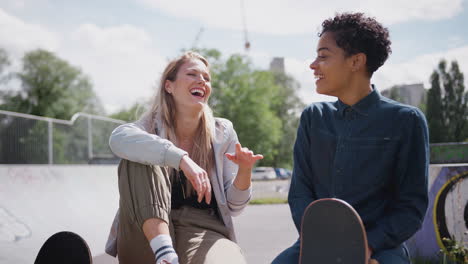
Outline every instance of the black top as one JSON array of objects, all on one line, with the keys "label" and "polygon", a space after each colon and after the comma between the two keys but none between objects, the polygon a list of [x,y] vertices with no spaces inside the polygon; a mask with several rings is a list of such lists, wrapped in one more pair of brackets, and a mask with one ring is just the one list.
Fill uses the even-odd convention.
[{"label": "black top", "polygon": [[197,200],[198,197],[196,193],[188,194],[185,193],[185,188],[187,184],[187,179],[183,172],[184,171],[175,171],[174,178],[172,183],[171,202],[171,209],[178,209],[184,206],[190,206],[199,209],[217,209],[217,203],[215,198],[213,194],[213,187],[211,191],[212,195],[211,203],[207,204],[204,198],[200,203]]}]

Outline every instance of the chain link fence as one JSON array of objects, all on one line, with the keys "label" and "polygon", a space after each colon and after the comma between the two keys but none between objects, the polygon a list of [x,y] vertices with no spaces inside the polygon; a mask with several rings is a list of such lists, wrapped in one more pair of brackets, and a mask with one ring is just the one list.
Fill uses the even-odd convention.
[{"label": "chain link fence", "polygon": [[73,116],[70,121],[42,117],[0,110],[0,164],[88,164],[117,163],[118,159],[111,151],[108,145],[108,139],[113,129],[119,125],[125,123],[124,121],[82,113],[78,113]]}]

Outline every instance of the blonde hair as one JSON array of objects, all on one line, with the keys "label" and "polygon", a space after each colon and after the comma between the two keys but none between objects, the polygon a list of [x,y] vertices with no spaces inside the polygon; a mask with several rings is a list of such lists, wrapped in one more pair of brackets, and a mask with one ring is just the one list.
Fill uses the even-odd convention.
[{"label": "blonde hair", "polygon": [[[165,90],[165,84],[167,80],[171,81],[175,81],[180,67],[186,62],[190,60],[201,60],[209,69],[209,62],[202,56],[195,52],[190,51],[169,62],[164,71],[161,77],[155,98],[149,111],[151,119],[150,133],[157,133],[177,145],[177,138],[175,133],[176,127],[176,105],[172,95]],[[214,164],[214,159],[212,147],[212,142],[214,138],[214,119],[212,111],[208,105],[204,104],[201,117],[200,122],[195,134],[193,147],[188,156],[202,168],[209,173]],[[158,118],[160,121],[160,127],[156,127],[156,122]]]}]

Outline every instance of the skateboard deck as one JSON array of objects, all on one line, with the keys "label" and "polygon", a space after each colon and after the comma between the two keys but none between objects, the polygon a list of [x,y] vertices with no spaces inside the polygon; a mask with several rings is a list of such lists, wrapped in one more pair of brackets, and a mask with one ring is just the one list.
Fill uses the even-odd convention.
[{"label": "skateboard deck", "polygon": [[78,235],[72,232],[64,231],[63,232],[59,232],[53,235],[44,243],[39,252],[34,263],[36,264],[57,263],[82,264],[92,264],[92,258],[90,250],[85,240]]},{"label": "skateboard deck", "polygon": [[361,219],[357,212],[349,204],[342,200],[333,198],[327,198],[314,201],[307,207],[302,218],[300,252],[300,264],[365,264],[368,259],[367,252],[367,239],[365,229]]}]

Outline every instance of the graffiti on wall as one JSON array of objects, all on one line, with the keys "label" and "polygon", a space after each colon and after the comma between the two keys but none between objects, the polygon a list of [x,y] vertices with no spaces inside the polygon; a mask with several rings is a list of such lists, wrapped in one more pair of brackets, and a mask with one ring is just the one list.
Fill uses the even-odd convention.
[{"label": "graffiti on wall", "polygon": [[429,181],[429,206],[421,229],[408,241],[408,245],[413,256],[418,256],[428,258],[436,258],[441,250],[446,250],[447,245],[443,238],[448,238],[456,241],[461,244],[468,245],[468,166],[442,166],[438,168],[431,168],[431,173]]},{"label": "graffiti on wall", "polygon": [[0,242],[16,242],[20,240],[31,236],[31,232],[30,228],[17,218],[4,208],[0,206]]}]

